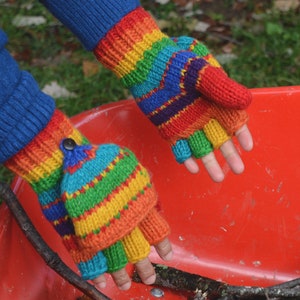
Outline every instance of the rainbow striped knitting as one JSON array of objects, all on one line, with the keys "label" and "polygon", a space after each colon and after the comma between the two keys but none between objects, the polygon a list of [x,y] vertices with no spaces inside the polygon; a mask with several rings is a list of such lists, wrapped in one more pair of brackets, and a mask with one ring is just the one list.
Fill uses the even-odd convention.
[{"label": "rainbow striped knitting", "polygon": [[104,255],[99,251],[84,250],[80,249],[74,234],[74,226],[63,203],[60,198],[60,184],[63,172],[63,155],[59,148],[60,141],[66,136],[71,137],[78,143],[87,143],[87,141],[72,125],[67,117],[58,110],[55,110],[54,114],[46,128],[43,130],[25,147],[5,163],[5,166],[28,182],[37,194],[44,215],[53,226],[57,233],[61,236],[64,243],[80,270],[82,275],[86,279],[93,279],[107,270],[107,265]]},{"label": "rainbow striped knitting", "polygon": [[6,35],[0,29],[0,158],[0,162],[16,174],[24,178],[32,187],[37,194],[43,212],[58,233],[77,264],[84,278],[89,279],[94,278],[107,270],[107,265],[102,252],[82,251],[78,246],[74,232],[74,228],[63,203],[60,199],[60,182],[62,174],[62,163],[63,157],[59,145],[62,138],[71,137],[79,143],[87,143],[86,139],[73,127],[68,118],[55,108],[55,101],[40,90],[36,81],[28,72],[20,70],[17,63],[4,47],[7,41]]},{"label": "rainbow striped knitting", "polygon": [[117,270],[124,266],[118,259],[134,263],[148,256],[150,249],[150,244],[157,243],[167,236],[169,232],[169,226],[158,214],[154,208],[157,202],[157,196],[149,177],[147,170],[139,163],[134,155],[130,150],[111,144],[106,144],[98,146],[88,145],[77,145],[73,139],[63,139],[61,149],[64,154],[64,175],[61,185],[61,198],[73,222],[78,243],[81,249],[88,249],[93,251],[104,250],[105,256],[113,245],[115,257],[108,262],[110,271]]},{"label": "rainbow striped knitting", "polygon": [[[87,49],[94,52],[97,58],[106,66],[113,71],[132,92],[136,98],[149,98],[150,94],[156,93],[158,89],[162,90],[163,78],[168,72],[175,82],[174,86],[168,92],[170,97],[163,102],[177,95],[179,86],[182,82],[182,78],[186,77],[184,84],[198,95],[223,106],[238,109],[244,109],[250,104],[251,96],[247,89],[227,77],[223,71],[210,65],[208,61],[188,51],[181,53],[180,48],[166,35],[161,32],[153,18],[141,6],[139,0],[88,0],[84,1],[76,0],[63,1],[57,0],[42,0],[41,2],[65,25],[76,35]],[[183,76],[181,72],[188,72],[187,76]],[[167,70],[172,67],[171,71]]]},{"label": "rainbow striped knitting", "polygon": [[[71,0],[63,4],[58,0],[44,0],[43,2],[53,14],[75,33],[87,49],[93,51],[99,61],[118,76],[125,87],[131,91],[142,111],[158,129],[163,138],[171,144],[173,151],[178,162],[183,162],[188,153],[197,157],[206,154],[229,137],[227,130],[228,126],[223,127],[211,112],[211,106],[225,109],[224,116],[228,109],[240,110],[245,108],[251,103],[251,94],[248,89],[229,78],[217,62],[204,46],[197,42],[190,44],[190,38],[171,39],[160,30],[151,15],[142,8],[138,0],[104,0],[100,1],[88,0],[83,3],[78,0]],[[209,137],[207,141],[205,132],[193,134],[202,129],[209,123],[216,129],[212,131],[223,131],[219,139],[212,144]],[[191,135],[198,146],[192,152],[191,149],[177,151],[178,145],[186,144]],[[237,124],[242,124],[246,119],[244,112]]]},{"label": "rainbow striped knitting", "polygon": [[[221,68],[211,65],[207,59],[191,51],[183,51],[167,36],[161,32],[154,20],[143,8],[138,7],[120,20],[104,37],[93,51],[100,62],[113,71],[121,80],[126,87],[130,89],[133,95],[138,101],[141,108],[146,115],[150,113],[157,114],[172,102],[184,102],[177,98],[187,94],[190,102],[201,96],[212,102],[228,108],[243,109],[247,107],[252,99],[248,90],[229,78]],[[164,114],[162,118],[166,123],[174,114]],[[186,105],[181,104],[181,109]]]}]

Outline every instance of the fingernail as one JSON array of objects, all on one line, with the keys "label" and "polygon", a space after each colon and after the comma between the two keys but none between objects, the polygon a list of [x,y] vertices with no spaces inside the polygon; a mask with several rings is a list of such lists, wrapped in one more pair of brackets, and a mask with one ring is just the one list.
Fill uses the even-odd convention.
[{"label": "fingernail", "polygon": [[120,290],[128,290],[131,286],[131,282],[128,282],[120,286],[119,287]]},{"label": "fingernail", "polygon": [[150,285],[154,283],[156,279],[156,275],[154,274],[152,275],[143,281],[145,284]]},{"label": "fingernail", "polygon": [[171,251],[163,257],[163,259],[168,261],[171,260],[172,260],[173,256],[173,252]]},{"label": "fingernail", "polygon": [[96,286],[98,289],[104,289],[106,286],[106,282],[99,282],[101,283],[97,283]]}]

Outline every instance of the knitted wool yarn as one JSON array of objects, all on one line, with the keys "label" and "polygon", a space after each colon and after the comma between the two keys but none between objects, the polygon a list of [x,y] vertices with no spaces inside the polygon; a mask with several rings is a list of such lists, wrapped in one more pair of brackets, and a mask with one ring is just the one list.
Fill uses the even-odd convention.
[{"label": "knitted wool yarn", "polygon": [[107,265],[106,260],[102,252],[89,249],[80,249],[75,236],[73,224],[63,203],[60,198],[60,184],[63,172],[63,156],[59,148],[59,145],[62,139],[67,136],[73,139],[80,144],[87,143],[86,138],[79,133],[72,125],[67,117],[58,110],[55,110],[54,114],[47,126],[25,147],[11,158],[5,162],[5,166],[28,182],[36,193],[44,215],[61,237],[64,244],[76,263],[84,279],[91,279],[96,277],[100,274],[107,271]]},{"label": "knitted wool yarn", "polygon": [[77,264],[84,278],[91,279],[106,271],[107,265],[102,252],[98,251],[83,251],[78,248],[74,233],[74,228],[63,203],[60,199],[60,182],[62,174],[62,154],[59,149],[59,145],[62,138],[71,137],[78,143],[87,143],[86,139],[75,129],[68,118],[55,108],[55,100],[42,92],[32,75],[25,71],[20,70],[16,61],[4,47],[7,41],[6,35],[0,29],[0,163],[4,163],[11,171],[25,179],[32,187],[37,194],[43,213],[53,226],[57,232],[61,236],[66,247]]},{"label": "knitted wool yarn", "polygon": [[[224,127],[212,112],[211,105],[226,109],[223,114],[231,114],[227,109],[241,110],[246,108],[251,102],[251,92],[243,86],[230,79],[218,63],[203,45],[189,38],[171,39],[160,30],[152,16],[141,7],[138,0],[104,0],[100,1],[86,0],[83,5],[79,0],[71,0],[63,4],[58,0],[42,0],[48,9],[76,34],[88,50],[92,50],[99,61],[118,76],[125,87],[131,91],[142,111],[158,129],[162,137],[168,141],[172,147],[177,161],[182,163],[188,155],[197,157],[205,155],[228,139],[228,125]],[[217,139],[213,138],[213,144],[205,134],[209,132],[223,132]],[[246,119],[245,114],[237,112],[238,125],[244,123]],[[188,146],[187,152],[179,145],[192,143],[199,146]],[[204,129],[205,123],[209,129],[200,134],[195,132]]]},{"label": "knitted wool yarn", "polygon": [[[175,98],[186,93],[190,93],[182,103],[181,108],[187,105],[186,101],[192,102],[195,97],[202,97],[212,102],[228,108],[243,109],[250,105],[251,95],[247,89],[229,78],[221,68],[211,65],[208,60],[190,51],[183,51],[166,35],[161,32],[151,15],[139,6],[120,20],[106,35],[98,44],[94,52],[99,61],[114,72],[121,80],[126,87],[130,89],[133,95],[137,100],[141,108],[146,114],[158,110],[174,101],[178,102]],[[165,121],[171,117],[165,115]],[[150,110],[145,107],[152,106]]]},{"label": "knitted wool yarn", "polygon": [[[90,145],[77,145],[73,139],[64,139],[61,145],[61,149],[64,154],[64,174],[61,186],[61,197],[73,222],[78,243],[82,249],[88,249],[92,251],[103,250],[106,256],[113,255],[117,255],[109,261],[109,271],[117,270],[124,266],[118,260],[127,258],[130,262],[134,263],[148,256],[151,244],[157,243],[167,236],[169,232],[169,228],[166,222],[156,211],[157,196],[147,171],[137,160],[131,151],[113,144],[106,144],[98,146]],[[114,246],[114,254],[110,250],[110,246]]]},{"label": "knitted wool yarn", "polygon": [[[141,7],[139,0],[104,0],[100,1],[90,0],[83,1],[75,0],[64,1],[56,0],[40,0],[44,5],[65,25],[76,35],[87,49],[93,51],[98,60],[116,74],[126,87],[130,89],[136,99],[152,103],[153,98],[162,100],[156,103],[157,108],[179,94],[182,87],[194,93],[191,98],[202,96],[208,100],[225,107],[237,109],[244,109],[251,103],[251,95],[247,89],[229,78],[220,68],[216,68],[205,59],[190,51],[183,51],[167,35],[163,34],[150,14]],[[164,82],[164,77],[170,77],[174,82],[169,88]]]}]

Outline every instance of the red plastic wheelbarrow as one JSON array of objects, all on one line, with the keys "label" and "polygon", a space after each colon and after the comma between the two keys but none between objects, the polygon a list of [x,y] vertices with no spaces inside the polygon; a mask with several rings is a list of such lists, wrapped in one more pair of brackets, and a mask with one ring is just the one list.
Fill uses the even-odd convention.
[{"label": "red plastic wheelbarrow", "polygon": [[[132,100],[126,100],[102,106],[75,116],[73,120],[80,130],[94,143],[114,142],[132,149],[140,160],[150,171],[159,194],[162,212],[172,228],[170,237],[174,250],[174,259],[168,265],[178,269],[235,285],[265,287],[294,279],[300,277],[300,142],[297,137],[300,130],[300,86],[293,87],[252,89],[254,100],[249,110],[250,118],[249,127],[253,135],[255,144],[254,151],[241,154],[247,170],[241,175],[234,175],[229,169],[222,157],[217,152],[217,157],[227,176],[223,183],[213,183],[202,167],[200,174],[191,175],[181,166],[176,163],[167,144],[161,139],[156,130],[142,114]],[[47,266],[43,260],[28,241],[16,223],[4,202],[0,208],[0,300],[33,300],[76,299],[83,294]],[[77,272],[72,261],[54,230],[42,215],[35,195],[27,184],[17,177],[11,187],[34,224],[47,243],[63,260],[70,267]],[[136,282],[129,291],[121,292],[114,285],[111,279],[108,279],[108,287],[102,292],[112,299],[156,299],[151,292],[152,287]],[[164,299],[187,299],[182,293],[162,288],[164,292]],[[157,263],[166,263],[161,261],[153,250],[151,260]]]}]

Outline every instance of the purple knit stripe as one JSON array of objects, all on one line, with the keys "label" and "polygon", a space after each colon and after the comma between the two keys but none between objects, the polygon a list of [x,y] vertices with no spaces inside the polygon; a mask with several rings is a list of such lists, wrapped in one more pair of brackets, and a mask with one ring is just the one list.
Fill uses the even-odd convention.
[{"label": "purple knit stripe", "polygon": [[177,99],[172,103],[165,108],[160,111],[149,118],[152,123],[157,126],[158,126],[166,122],[176,115],[185,108],[194,102],[197,97],[200,97],[200,95],[195,93],[194,94],[190,93],[189,94],[182,96]]}]

